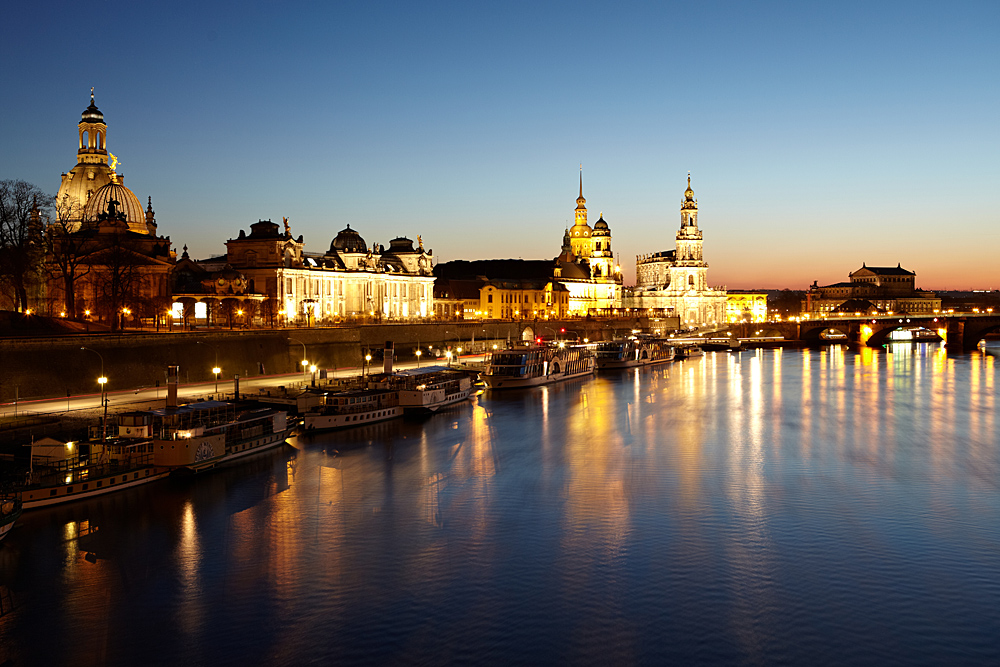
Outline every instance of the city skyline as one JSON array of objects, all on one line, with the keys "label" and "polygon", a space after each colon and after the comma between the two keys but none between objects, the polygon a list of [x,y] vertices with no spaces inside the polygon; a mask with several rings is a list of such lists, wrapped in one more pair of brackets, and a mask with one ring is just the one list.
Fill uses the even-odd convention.
[{"label": "city skyline", "polygon": [[5,89],[25,92],[5,115],[12,128],[2,178],[24,178],[54,195],[60,174],[73,167],[76,125],[93,85],[108,124],[108,148],[123,161],[119,169],[142,202],[151,195],[161,232],[199,258],[224,252],[224,242],[259,219],[287,217],[310,251],[322,251],[348,223],[372,243],[421,234],[438,261],[499,257],[550,258],[558,254],[564,228],[572,225],[580,161],[584,165],[584,195],[593,220],[603,211],[628,285],[635,281],[635,256],[672,248],[687,171],[700,204],[711,283],[735,289],[807,286],[835,282],[860,267],[903,264],[925,289],[997,288],[1000,281],[989,252],[997,237],[996,111],[999,94],[987,85],[996,56],[992,31],[1000,10],[988,3],[968,3],[949,13],[930,4],[839,5],[835,10],[788,5],[619,8],[514,5],[487,9],[452,6],[268,10],[172,5],[170,11],[108,2],[109,31],[89,37],[70,4],[16,7],[4,30]]}]

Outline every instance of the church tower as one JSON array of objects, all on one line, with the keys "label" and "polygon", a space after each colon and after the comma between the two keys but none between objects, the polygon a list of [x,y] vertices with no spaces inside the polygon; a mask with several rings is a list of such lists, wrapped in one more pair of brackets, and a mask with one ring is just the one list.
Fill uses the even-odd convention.
[{"label": "church tower", "polygon": [[591,254],[591,238],[592,231],[587,221],[587,215],[586,200],[583,195],[582,180],[582,166],[581,164],[580,175],[580,186],[575,213],[575,223],[570,230],[570,235],[573,253],[579,258],[589,258]]},{"label": "church tower", "polygon": [[76,166],[67,173],[63,173],[56,200],[56,212],[59,219],[65,222],[72,221],[70,228],[72,232],[78,229],[87,203],[91,196],[103,187],[114,181],[115,171],[108,163],[109,154],[106,143],[107,126],[102,113],[96,106],[92,87],[90,104],[83,112],[78,127],[78,149]]},{"label": "church tower", "polygon": [[707,281],[707,264],[703,259],[703,235],[697,224],[698,205],[691,186],[689,172],[688,177],[688,185],[681,203],[681,226],[676,235],[676,259],[670,269],[670,284],[672,289],[679,292],[698,293],[709,289]]},{"label": "church tower", "polygon": [[688,186],[684,193],[684,198],[681,203],[681,225],[676,237],[676,259],[678,265],[693,267],[708,266],[704,263],[702,251],[703,236],[698,226],[698,205],[691,187],[689,172],[688,177]]}]

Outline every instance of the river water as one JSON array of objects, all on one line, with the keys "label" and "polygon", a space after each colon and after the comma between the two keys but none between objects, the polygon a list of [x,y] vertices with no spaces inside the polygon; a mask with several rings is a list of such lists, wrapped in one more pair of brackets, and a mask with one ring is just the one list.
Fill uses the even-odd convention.
[{"label": "river water", "polygon": [[995,359],[982,353],[949,357],[942,346],[909,344],[886,350],[779,350],[714,353],[650,370],[618,372],[544,388],[486,395],[444,414],[295,439],[291,446],[193,480],[171,479],[110,497],[27,514],[0,548],[0,660],[16,665],[228,665],[515,663],[552,664],[997,664],[1000,660],[1000,427],[997,417]]}]

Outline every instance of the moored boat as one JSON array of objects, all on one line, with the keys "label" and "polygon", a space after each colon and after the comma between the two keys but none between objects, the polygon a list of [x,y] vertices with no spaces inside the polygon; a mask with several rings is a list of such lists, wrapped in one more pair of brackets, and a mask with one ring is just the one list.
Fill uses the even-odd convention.
[{"label": "moored boat", "polygon": [[48,437],[35,442],[31,446],[31,465],[24,485],[20,490],[23,509],[28,510],[93,497],[144,484],[166,477],[171,469],[155,465],[153,458],[152,442],[147,433],[136,430],[127,419],[123,423],[120,416],[117,432],[106,438],[101,429],[94,429],[91,440],[62,442]]},{"label": "moored boat", "polygon": [[329,393],[324,398],[322,404],[306,412],[304,416],[304,427],[307,431],[336,429],[364,425],[401,417],[404,409],[399,405],[399,391],[384,384],[378,382],[372,389],[360,386]]},{"label": "moored boat", "polygon": [[492,353],[487,362],[487,369],[482,377],[489,389],[510,389],[537,386],[592,374],[596,367],[595,357],[588,348],[581,346],[530,345],[523,347],[515,347]]},{"label": "moored boat", "polygon": [[22,512],[22,503],[19,498],[11,497],[0,498],[0,541],[2,541],[11,530]]},{"label": "moored boat", "polygon": [[394,374],[392,382],[399,390],[399,405],[407,412],[435,412],[444,407],[470,399],[476,393],[472,382],[478,373],[463,369],[456,369],[440,366],[429,367],[399,371]]},{"label": "moored boat", "polygon": [[159,467],[197,472],[216,467],[284,444],[291,431],[285,411],[272,408],[257,408],[243,409],[235,403],[218,401],[207,401],[149,411],[154,462]]},{"label": "moored boat", "polygon": [[669,362],[675,358],[675,348],[669,341],[649,338],[630,338],[628,339],[601,342],[596,344],[594,352],[598,370],[627,368]]},{"label": "moored boat", "polygon": [[678,347],[676,355],[678,358],[683,359],[698,357],[703,356],[704,352],[700,346],[696,345],[685,345]]}]

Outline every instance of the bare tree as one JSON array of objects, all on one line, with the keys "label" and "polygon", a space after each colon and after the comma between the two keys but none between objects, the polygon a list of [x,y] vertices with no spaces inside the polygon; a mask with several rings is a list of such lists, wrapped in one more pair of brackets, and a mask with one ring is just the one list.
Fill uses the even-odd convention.
[{"label": "bare tree", "polygon": [[142,277],[140,268],[142,260],[141,255],[132,248],[127,236],[127,226],[123,223],[118,230],[108,236],[108,243],[88,260],[93,264],[100,264],[100,270],[96,271],[93,281],[96,296],[103,314],[107,317],[113,331],[119,328],[122,308],[129,305],[134,306],[141,292]]},{"label": "bare tree", "polygon": [[36,186],[21,180],[1,180],[0,185],[0,276],[13,294],[14,309],[23,312],[29,308],[28,289],[41,280],[40,271],[44,255],[44,247],[42,235],[42,219],[47,217],[52,205],[52,197],[46,194]]},{"label": "bare tree", "polygon": [[94,249],[86,246],[84,237],[74,234],[82,219],[82,212],[78,210],[80,206],[71,204],[67,195],[62,201],[55,204],[55,220],[50,223],[45,233],[46,253],[46,270],[49,277],[62,282],[64,309],[69,317],[77,317],[76,288],[77,281],[89,273],[90,267],[86,260],[87,255]]}]

